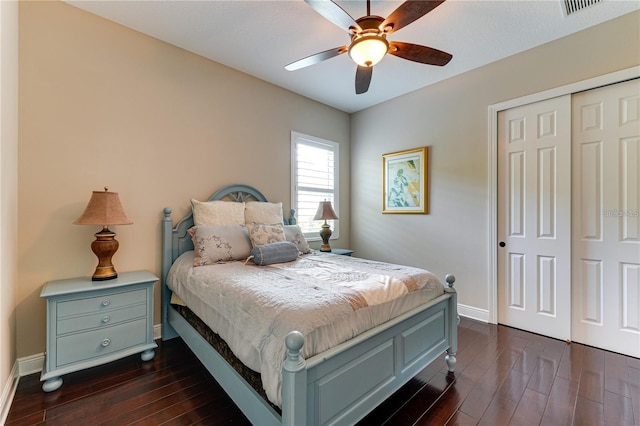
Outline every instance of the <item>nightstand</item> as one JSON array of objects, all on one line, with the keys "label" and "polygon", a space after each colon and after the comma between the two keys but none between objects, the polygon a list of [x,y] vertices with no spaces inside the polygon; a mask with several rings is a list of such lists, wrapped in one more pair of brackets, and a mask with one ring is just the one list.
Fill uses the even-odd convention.
[{"label": "nightstand", "polygon": [[159,279],[148,271],[121,272],[116,279],[105,281],[92,281],[90,277],[84,277],[46,282],[39,297],[47,299],[47,335],[45,363],[40,380],[44,382],[41,388],[47,393],[59,388],[63,381],[61,375],[113,361],[140,352],[143,362],[154,358],[157,345],[153,338],[153,285]]},{"label": "nightstand", "polygon": [[347,249],[333,248],[332,247],[331,252],[326,252],[324,253],[328,253],[340,255],[351,256],[354,251],[354,250]]}]

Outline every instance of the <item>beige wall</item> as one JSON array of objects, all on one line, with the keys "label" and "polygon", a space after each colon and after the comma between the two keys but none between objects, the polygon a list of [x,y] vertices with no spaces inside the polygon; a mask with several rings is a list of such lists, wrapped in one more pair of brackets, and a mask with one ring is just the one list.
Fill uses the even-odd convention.
[{"label": "beige wall", "polygon": [[[112,227],[121,245],[113,260],[118,271],[146,269],[160,275],[160,223],[164,206],[173,207],[174,221],[189,211],[189,198],[205,199],[221,186],[234,183],[253,184],[272,201],[283,201],[287,212],[290,200],[290,130],[294,130],[341,143],[341,217],[349,218],[349,115],[305,98],[59,2],[21,2],[20,7],[20,54],[19,225],[17,309],[18,357],[41,353],[45,348],[45,303],[38,297],[44,281],[92,274],[97,261],[90,249],[95,227],[71,225],[84,209],[92,191],[106,186],[119,194],[127,214],[135,225]],[[340,246],[349,245],[349,221],[342,220]],[[159,290],[156,286],[156,323],[159,323]]]},{"label": "beige wall", "polygon": [[[351,243],[360,256],[413,265],[428,268],[441,277],[448,272],[456,275],[460,303],[482,310],[488,309],[489,216],[488,123],[488,106],[497,103],[634,66],[640,64],[640,13],[635,12],[614,20],[439,83],[353,115],[351,140],[352,158],[359,159],[351,164],[351,185],[359,190],[352,192]],[[430,146],[430,215],[381,215],[381,154],[420,146]]]},{"label": "beige wall", "polygon": [[[17,229],[18,217],[17,213],[18,179],[17,167],[18,129],[18,3],[11,1],[0,1],[0,395],[4,397],[11,383],[11,371],[16,359],[16,322],[15,315],[17,268],[16,254],[17,248]],[[0,398],[0,424],[2,421],[2,408],[3,398]]]}]

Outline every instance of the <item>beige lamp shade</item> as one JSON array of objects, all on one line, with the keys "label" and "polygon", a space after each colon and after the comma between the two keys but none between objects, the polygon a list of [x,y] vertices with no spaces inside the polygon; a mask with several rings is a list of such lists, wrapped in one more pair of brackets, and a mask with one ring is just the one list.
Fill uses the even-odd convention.
[{"label": "beige lamp shade", "polygon": [[103,191],[93,191],[92,195],[87,206],[81,216],[74,221],[73,224],[84,225],[99,225],[103,226],[116,225],[128,225],[134,223],[126,216],[119,198],[118,193],[108,191],[108,187]]},{"label": "beige lamp shade", "polygon": [[314,217],[314,220],[323,220],[338,219],[337,215],[333,209],[330,201],[320,201],[317,211]]}]

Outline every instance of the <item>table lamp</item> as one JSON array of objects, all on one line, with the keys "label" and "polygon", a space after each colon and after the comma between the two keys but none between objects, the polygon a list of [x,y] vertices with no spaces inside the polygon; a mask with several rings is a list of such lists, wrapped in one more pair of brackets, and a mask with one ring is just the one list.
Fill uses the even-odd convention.
[{"label": "table lamp", "polygon": [[115,237],[116,234],[107,228],[110,225],[128,225],[133,223],[126,215],[119,199],[118,193],[110,192],[106,186],[103,191],[93,191],[92,195],[86,208],[80,217],[73,222],[73,224],[86,225],[98,225],[103,227],[102,230],[95,234],[96,239],[92,242],[91,246],[93,253],[98,257],[98,265],[92,277],[92,281],[103,281],[117,278],[117,273],[112,262],[112,257],[118,249],[119,244]]},{"label": "table lamp", "polygon": [[335,212],[332,207],[331,202],[326,200],[320,202],[316,213],[313,220],[324,220],[324,223],[321,227],[320,235],[322,239],[323,243],[319,251],[326,252],[331,252],[331,248],[329,244],[329,239],[332,234],[330,227],[327,223],[327,219],[332,219],[337,220],[338,218]]}]

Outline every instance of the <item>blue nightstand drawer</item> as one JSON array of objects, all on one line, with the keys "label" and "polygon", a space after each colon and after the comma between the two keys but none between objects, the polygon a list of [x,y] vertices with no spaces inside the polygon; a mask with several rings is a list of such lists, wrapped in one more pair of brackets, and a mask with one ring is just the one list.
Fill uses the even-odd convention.
[{"label": "blue nightstand drawer", "polygon": [[146,319],[141,319],[135,321],[84,333],[73,334],[58,338],[57,343],[57,359],[56,366],[61,367],[65,365],[80,361],[84,361],[129,348],[138,345],[144,344],[147,340],[146,326],[147,324]]},{"label": "blue nightstand drawer", "polygon": [[113,292],[99,296],[86,298],[77,298],[73,300],[59,302],[57,305],[57,318],[60,319],[68,316],[81,314],[96,313],[107,310],[115,309],[134,304],[145,302],[147,297],[145,289],[140,289],[135,291]]},{"label": "blue nightstand drawer", "polygon": [[147,313],[147,307],[145,303],[135,305],[116,310],[110,310],[103,312],[87,315],[68,317],[57,322],[57,335],[59,335],[91,329],[99,327],[106,327],[138,318],[144,318]]}]

